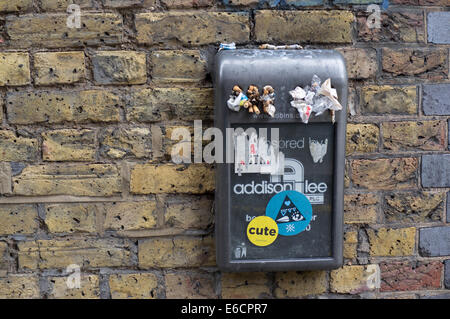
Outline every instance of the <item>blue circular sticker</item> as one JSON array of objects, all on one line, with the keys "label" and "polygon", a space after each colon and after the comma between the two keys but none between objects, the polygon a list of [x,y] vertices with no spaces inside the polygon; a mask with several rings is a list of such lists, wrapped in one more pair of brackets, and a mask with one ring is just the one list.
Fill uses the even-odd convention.
[{"label": "blue circular sticker", "polygon": [[290,236],[296,235],[305,230],[310,223],[312,218],[312,207],[307,197],[298,191],[288,190],[279,193],[272,197],[266,207],[266,215],[274,219],[278,226],[279,232],[278,230],[279,235]]}]

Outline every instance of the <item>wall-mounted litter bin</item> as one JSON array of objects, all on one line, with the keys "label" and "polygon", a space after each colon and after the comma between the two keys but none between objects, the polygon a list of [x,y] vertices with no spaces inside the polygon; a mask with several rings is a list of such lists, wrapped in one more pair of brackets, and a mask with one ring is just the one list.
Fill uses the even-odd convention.
[{"label": "wall-mounted litter bin", "polygon": [[[223,271],[269,271],[331,269],[341,266],[343,258],[343,206],[346,116],[348,83],[345,62],[341,54],[333,50],[273,50],[244,49],[240,50],[222,50],[215,57],[215,127],[220,128],[225,138],[224,149],[225,163],[216,164],[216,191],[215,195],[217,264]],[[308,110],[293,107],[295,88],[301,87],[300,101],[307,101],[309,92],[317,93],[314,104],[320,103],[326,95],[324,86],[330,85],[343,109],[309,114]],[[259,105],[255,104],[252,87],[259,88]],[[313,79],[320,79],[316,88]],[[270,112],[270,103],[275,107]],[[305,121],[305,111],[309,118]]]}]

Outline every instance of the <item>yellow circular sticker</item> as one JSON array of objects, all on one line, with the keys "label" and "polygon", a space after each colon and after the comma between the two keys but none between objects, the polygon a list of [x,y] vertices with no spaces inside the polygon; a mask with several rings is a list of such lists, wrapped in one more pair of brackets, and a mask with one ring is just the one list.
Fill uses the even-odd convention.
[{"label": "yellow circular sticker", "polygon": [[274,242],[278,235],[278,226],[276,222],[270,217],[266,216],[258,216],[251,220],[247,228],[247,236],[251,243],[257,246],[267,246]]}]

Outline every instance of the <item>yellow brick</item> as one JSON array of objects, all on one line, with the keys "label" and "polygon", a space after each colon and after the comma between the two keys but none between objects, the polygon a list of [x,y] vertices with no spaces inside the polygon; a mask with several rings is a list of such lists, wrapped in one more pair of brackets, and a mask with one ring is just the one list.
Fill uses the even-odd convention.
[{"label": "yellow brick", "polygon": [[139,260],[139,266],[142,268],[164,268],[187,267],[203,267],[215,265],[215,247],[213,238],[209,237],[202,238],[194,237],[182,237],[180,238],[160,238],[144,240],[140,241],[138,250]]},{"label": "yellow brick", "polygon": [[344,258],[353,259],[355,259],[357,256],[358,233],[355,231],[349,231],[344,234],[344,241],[343,254]]},{"label": "yellow brick", "polygon": [[352,24],[354,20],[353,12],[340,10],[289,11],[265,10],[258,10],[255,14],[255,37],[258,42],[272,42],[295,43],[301,42],[328,43],[352,43]]},{"label": "yellow brick", "polygon": [[50,233],[71,233],[82,232],[91,233],[96,232],[96,214],[98,214],[98,210],[95,204],[67,203],[69,204],[50,204],[45,206],[46,212],[45,223]]},{"label": "yellow brick", "polygon": [[361,88],[361,107],[363,115],[407,114],[417,114],[417,96],[416,92],[417,90],[415,86],[401,87],[368,85]]},{"label": "yellow brick", "polygon": [[210,274],[190,273],[187,274],[183,273],[167,273],[165,276],[166,294],[166,298],[173,299],[210,299],[217,298],[215,293],[214,276]]},{"label": "yellow brick", "polygon": [[24,11],[32,9],[32,0],[15,0],[11,1],[3,0],[4,1],[0,1],[0,12],[11,12]]},{"label": "yellow brick", "polygon": [[241,12],[236,13],[226,12],[215,12],[198,11],[194,12],[160,12],[142,13],[136,14],[135,23],[137,31],[137,42],[152,45],[172,46],[181,44],[191,46],[201,46],[199,45],[227,42],[243,43],[249,40],[250,31],[248,14]]},{"label": "yellow brick", "polygon": [[393,229],[385,228],[381,228],[377,230],[369,229],[367,231],[369,237],[370,249],[370,256],[409,256],[414,254],[416,228],[411,227],[409,228]]},{"label": "yellow brick", "polygon": [[0,278],[0,299],[24,299],[39,298],[40,293],[39,288],[39,281],[37,276],[33,275],[9,275],[4,278]]},{"label": "yellow brick", "polygon": [[182,165],[173,165],[171,164],[158,166],[149,164],[138,164],[132,169],[131,174],[130,188],[132,193],[142,194],[177,193],[188,193],[199,194],[212,192],[215,187],[214,170],[202,164],[193,164],[186,167]]},{"label": "yellow brick", "polygon": [[0,130],[0,161],[35,161],[39,156],[38,139],[32,138],[18,136],[12,131],[4,130]]},{"label": "yellow brick", "polygon": [[30,76],[30,71],[29,58],[28,53],[12,52],[0,52],[0,86],[18,86],[30,84],[31,81]]},{"label": "yellow brick", "polygon": [[0,269],[8,269],[8,255],[7,257],[8,252],[8,248],[7,243],[3,242],[0,242]]},{"label": "yellow brick", "polygon": [[131,243],[127,241],[118,239],[87,239],[42,240],[22,242],[18,243],[18,257],[20,269],[39,269],[60,268],[64,269],[71,264],[76,264],[84,268],[113,267],[128,267],[133,265],[133,257],[131,251]]},{"label": "yellow brick", "polygon": [[0,207],[0,235],[27,234],[31,234],[35,232],[38,226],[37,221],[37,211],[34,205],[6,204],[2,204]]},{"label": "yellow brick", "polygon": [[38,45],[48,47],[75,46],[115,44],[120,43],[123,37],[123,21],[121,15],[114,13],[104,13],[82,12],[81,28],[71,27],[67,25],[68,13],[63,13],[41,14],[30,14],[18,16],[8,16],[6,19],[7,32],[10,38],[10,42],[12,46],[21,47],[29,47],[34,45]]},{"label": "yellow brick", "polygon": [[276,273],[275,278],[277,286],[275,290],[275,298],[293,298],[304,297],[310,295],[316,295],[324,293],[327,289],[327,275],[325,271],[307,271],[303,272],[290,272]]},{"label": "yellow brick", "polygon": [[25,167],[21,173],[13,178],[14,194],[27,196],[48,195],[68,195],[91,196],[110,196],[121,192],[121,179],[117,167],[111,164],[74,164],[60,165],[49,166],[45,165],[32,165]]},{"label": "yellow brick", "polygon": [[139,273],[135,274],[114,274],[110,275],[109,283],[111,294],[111,299],[154,299],[158,297],[159,286],[157,278],[154,274],[148,273]]},{"label": "yellow brick", "polygon": [[377,195],[373,194],[359,193],[361,194],[344,194],[344,222],[347,224],[355,224],[362,223],[360,224],[377,223],[377,205],[379,202]]},{"label": "yellow brick", "polygon": [[42,147],[43,159],[46,161],[94,161],[96,152],[95,139],[95,131],[87,129],[64,129],[60,130],[55,130],[42,133],[43,140]]},{"label": "yellow brick", "polygon": [[146,56],[144,52],[124,51],[97,51],[92,58],[94,81],[98,84],[142,84],[147,81],[146,66]]},{"label": "yellow brick", "polygon": [[200,54],[199,50],[188,50],[180,51],[182,50],[175,51],[165,50],[163,51],[153,51],[150,57],[152,80],[153,83],[162,84],[166,84],[169,86],[180,83],[186,84],[187,83],[199,83],[205,79],[207,72],[207,62]]},{"label": "yellow brick", "polygon": [[165,220],[165,224],[171,227],[183,229],[208,229],[214,222],[214,216],[212,210],[212,201],[204,197],[198,198],[189,198],[183,199],[176,199],[166,202]]},{"label": "yellow brick", "polygon": [[346,155],[352,155],[356,153],[367,153],[376,152],[378,148],[379,138],[380,138],[379,129],[376,125],[372,124],[352,124],[347,124],[346,139]]},{"label": "yellow brick", "polygon": [[121,104],[120,97],[106,90],[86,90],[84,91],[76,91],[54,92],[45,91],[23,92],[12,92],[8,94],[6,103],[9,122],[14,124],[53,123],[71,122],[82,123],[93,121],[94,122],[116,122],[120,120],[119,109]]},{"label": "yellow brick", "polygon": [[157,215],[156,202],[152,201],[137,201],[133,202],[123,202],[105,203],[104,207],[106,214],[104,225],[104,230],[122,230],[126,231],[131,230],[138,230],[151,229],[157,227]]},{"label": "yellow brick", "polygon": [[91,275],[81,274],[80,281],[80,288],[75,287],[71,289],[68,284],[69,279],[69,284],[73,284],[70,277],[51,277],[48,279],[50,282],[50,288],[49,299],[100,299],[99,277],[96,275]]},{"label": "yellow brick", "polygon": [[36,53],[34,56],[34,64],[36,71],[35,83],[38,85],[63,84],[79,82],[85,79],[85,67],[84,52],[48,52]]},{"label": "yellow brick", "polygon": [[367,268],[367,266],[355,265],[350,266],[344,266],[336,270],[332,270],[330,274],[330,288],[331,292],[340,293],[344,293],[357,294],[365,291],[374,290],[376,287],[376,279],[371,280],[371,276],[376,276],[373,270]]},{"label": "yellow brick", "polygon": [[100,137],[100,151],[105,156],[116,159],[116,158],[131,157],[141,158],[150,157],[152,152],[150,129],[146,128],[134,127],[136,128],[107,128],[102,131]]},{"label": "yellow brick", "polygon": [[257,299],[262,298],[266,298],[271,296],[271,291],[269,280],[266,273],[222,273],[222,299],[248,299],[253,298]]}]

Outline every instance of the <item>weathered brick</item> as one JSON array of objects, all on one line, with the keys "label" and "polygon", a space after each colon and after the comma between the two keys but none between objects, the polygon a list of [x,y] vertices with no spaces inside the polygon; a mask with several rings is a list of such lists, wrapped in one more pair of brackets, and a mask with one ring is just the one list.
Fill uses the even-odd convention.
[{"label": "weathered brick", "polygon": [[441,282],[441,276],[443,265],[441,261],[427,262],[411,262],[404,261],[404,262],[380,263],[381,277],[381,291],[406,291],[432,289],[436,289],[440,288]]},{"label": "weathered brick", "polygon": [[305,271],[303,272],[284,272],[275,274],[275,280],[276,284],[275,293],[275,298],[295,298],[321,294],[326,292],[327,288],[327,273],[324,271]]},{"label": "weathered brick", "polygon": [[14,52],[0,52],[0,86],[17,86],[26,85],[31,83],[30,70],[29,57],[28,53]]},{"label": "weathered brick", "polygon": [[421,228],[419,231],[419,249],[420,255],[428,257],[443,256],[450,256],[450,226],[441,226],[439,227]]},{"label": "weathered brick", "polygon": [[406,11],[400,12],[381,12],[380,21],[381,27],[377,28],[372,25],[367,23],[372,12],[361,12],[357,14],[358,36],[358,41],[367,42],[390,42],[425,43],[425,37],[424,16],[422,12]]},{"label": "weathered brick", "polygon": [[0,240],[0,270],[4,269],[8,269],[8,246],[6,242],[1,242]]},{"label": "weathered brick", "polygon": [[19,47],[28,47],[36,45],[43,45],[47,47],[75,46],[114,44],[120,43],[123,37],[122,20],[121,15],[114,13],[82,13],[81,18],[81,28],[72,28],[67,25],[68,14],[64,13],[56,13],[54,14],[33,14],[17,16],[8,16],[6,19],[7,32],[10,38],[11,45]]},{"label": "weathered brick", "polygon": [[377,221],[377,209],[378,199],[375,194],[368,194],[363,193],[359,194],[344,194],[344,222],[347,224],[357,224],[361,223],[365,224],[376,223]]},{"label": "weathered brick", "polygon": [[126,113],[127,120],[131,121],[146,122],[153,122],[168,119],[175,116],[179,119],[185,120],[204,119],[212,119],[214,106],[213,93],[213,89],[193,88],[189,89],[173,88],[157,88],[153,89],[143,89],[138,91],[132,92],[128,98]]},{"label": "weathered brick", "polygon": [[65,165],[60,164],[56,165],[32,165],[25,167],[19,175],[13,177],[13,190],[14,194],[27,196],[48,195],[68,195],[91,196],[109,196],[121,192],[121,179],[117,167],[110,164],[67,164]]},{"label": "weathered brick", "polygon": [[144,268],[167,268],[190,267],[203,267],[215,265],[215,247],[213,238],[209,237],[179,237],[175,238],[157,238],[139,241],[139,267]]},{"label": "weathered brick", "polygon": [[354,20],[353,13],[349,11],[327,10],[303,11],[283,11],[261,10],[255,12],[255,36],[257,41],[262,42],[305,43],[303,42],[324,43],[352,43],[352,24]]},{"label": "weathered brick", "polygon": [[444,283],[445,288],[450,289],[450,260],[446,260],[445,263]]},{"label": "weathered brick", "polygon": [[33,0],[21,0],[7,1],[5,0],[0,2],[0,12],[11,12],[26,11],[32,9]]},{"label": "weathered brick", "polygon": [[59,123],[67,121],[81,123],[92,121],[95,122],[117,122],[120,118],[119,114],[120,98],[113,93],[105,90],[87,90],[85,91],[59,92],[40,91],[36,92],[25,92],[11,93],[7,95],[7,101],[6,105],[9,122],[13,124],[30,124],[46,122],[51,123]]},{"label": "weathered brick", "polygon": [[414,255],[415,239],[416,228],[411,227],[409,228],[392,229],[390,228],[381,228],[377,230],[370,229],[366,230],[369,237],[370,249],[370,256],[405,256]]},{"label": "weathered brick", "polygon": [[399,222],[414,223],[438,221],[442,220],[443,209],[445,200],[445,193],[418,192],[408,193],[400,193],[396,192],[387,194],[383,197],[386,203],[384,210],[385,221],[394,223]]},{"label": "weathered brick", "polygon": [[172,9],[181,9],[192,8],[207,7],[212,6],[214,1],[212,0],[161,0],[161,3],[165,5],[167,8]]},{"label": "weathered brick", "polygon": [[12,187],[11,180],[12,172],[11,168],[10,163],[2,162],[0,164],[0,194],[10,194],[12,191]]},{"label": "weathered brick", "polygon": [[126,157],[147,158],[151,156],[151,138],[150,129],[137,127],[133,128],[120,128],[107,128],[102,130],[100,134],[100,153],[104,156],[116,159]]},{"label": "weathered brick", "polygon": [[450,223],[450,192],[448,192],[447,194],[446,215],[446,219],[447,217],[446,222],[449,223]]},{"label": "weathered brick", "polygon": [[158,280],[155,274],[149,273],[134,273],[130,274],[111,274],[109,279],[109,283],[111,294],[111,299],[153,299],[157,298],[159,289]]},{"label": "weathered brick", "polygon": [[344,234],[343,257],[346,258],[351,259],[355,259],[357,256],[358,235],[357,231],[349,231],[344,233]]},{"label": "weathered brick", "polygon": [[166,298],[173,299],[213,299],[217,298],[215,291],[215,282],[213,274],[199,273],[181,273],[169,273],[165,274]]},{"label": "weathered brick", "polygon": [[81,9],[93,8],[93,0],[40,0],[40,4],[43,10],[48,11],[66,11],[69,5],[71,4],[75,4],[79,5]]},{"label": "weathered brick", "polygon": [[[131,171],[131,175],[130,188],[132,193],[143,194],[176,193],[188,193],[199,194],[211,192],[215,189],[214,170],[202,164],[193,164],[188,166],[168,164],[159,166],[150,164],[137,164]],[[147,177],[152,175],[152,179]]]},{"label": "weathered brick", "polygon": [[445,136],[446,134],[446,123],[442,121],[412,121],[410,122],[385,122],[382,124],[383,138],[383,149],[396,152],[403,151],[428,150],[445,150],[446,146]]},{"label": "weathered brick", "polygon": [[378,148],[379,138],[380,135],[378,126],[373,124],[352,124],[347,124],[346,139],[346,155],[352,155],[356,153],[367,153],[376,152]]},{"label": "weathered brick", "polygon": [[346,61],[347,71],[349,78],[358,79],[365,79],[375,77],[378,69],[378,65],[377,61],[376,52],[374,49],[367,49],[348,47],[336,49],[342,53]]},{"label": "weathered brick", "polygon": [[333,3],[336,4],[372,4],[381,3],[384,1],[382,0],[333,0]]},{"label": "weathered brick", "polygon": [[39,150],[38,143],[37,139],[33,138],[18,136],[12,131],[4,130],[0,130],[0,161],[32,161],[36,160],[39,156]]},{"label": "weathered brick", "polygon": [[31,274],[23,275],[11,274],[4,278],[0,278],[0,299],[17,299],[19,298],[23,299],[40,298],[39,281],[37,276]]},{"label": "weathered brick", "polygon": [[417,183],[418,158],[391,158],[393,159],[357,160],[353,160],[351,164],[352,170],[352,181],[354,185],[359,188],[364,188],[373,190],[380,189],[402,189],[415,187]]},{"label": "weathered brick", "polygon": [[65,84],[83,81],[85,77],[85,67],[84,52],[43,52],[34,54],[34,66],[36,71],[35,82],[38,85]]},{"label": "weathered brick", "polygon": [[404,48],[399,49],[382,48],[382,70],[387,74],[395,76],[413,76],[417,78],[431,80],[446,79],[448,76],[448,49],[435,48],[423,49]]},{"label": "weathered brick", "polygon": [[423,111],[425,115],[450,115],[450,84],[430,84],[428,85],[423,85],[422,104]]},{"label": "weathered brick", "polygon": [[178,195],[177,198],[166,202],[165,204],[166,208],[164,217],[165,219],[165,225],[176,228],[185,229],[208,229],[214,222],[214,216],[212,212],[212,202],[210,199],[203,197],[198,198],[196,197],[180,198]]},{"label": "weathered brick", "polygon": [[258,4],[259,2],[259,0],[223,0],[223,3],[228,6],[253,6]]},{"label": "weathered brick", "polygon": [[423,187],[450,187],[450,170],[448,169],[450,166],[450,154],[443,154],[439,155],[422,155],[422,161],[421,179]]},{"label": "weathered brick", "polygon": [[105,230],[125,230],[123,231],[136,230],[151,229],[157,227],[157,211],[156,202],[152,201],[136,201],[132,202],[121,202],[105,203],[104,207],[106,214],[104,225]]},{"label": "weathered brick", "polygon": [[173,46],[180,45],[197,46],[223,42],[228,43],[232,42],[239,43],[244,43],[249,41],[250,30],[249,25],[249,17],[247,13],[235,12],[213,12],[199,11],[197,12],[170,12],[142,13],[136,14],[135,23],[137,31],[137,42],[150,45]]},{"label": "weathered brick", "polygon": [[95,138],[95,131],[88,129],[62,129],[60,130],[56,130],[44,132],[42,134],[43,141],[42,144],[42,153],[44,161],[94,161],[96,153]]},{"label": "weathered brick", "polygon": [[76,264],[83,268],[114,267],[128,267],[134,265],[132,247],[131,243],[125,240],[115,239],[71,239],[70,238],[58,240],[42,240],[23,242],[18,242],[18,260],[20,269],[42,269],[61,268],[66,269],[66,267],[72,264]]},{"label": "weathered brick", "polygon": [[[357,265],[353,265],[349,266],[344,266],[338,269],[330,271],[330,291],[336,293],[340,293],[357,294],[368,291],[374,290],[377,286],[373,283],[377,280],[372,280],[371,276],[376,276],[373,270],[367,266]],[[376,265],[373,265],[375,270]]]},{"label": "weathered brick", "polygon": [[[286,4],[290,6],[296,7],[313,6],[319,6],[324,4],[325,2],[325,0],[286,0]],[[272,3],[277,3],[270,6],[273,6],[271,7],[277,6],[275,5],[279,3],[273,2]],[[265,2],[270,4],[271,2],[269,1],[267,1]]]},{"label": "weathered brick", "polygon": [[144,52],[126,51],[97,51],[92,57],[94,81],[98,84],[142,84],[147,81],[146,64],[146,56]]},{"label": "weathered brick", "polygon": [[37,211],[34,205],[20,204],[2,204],[0,207],[0,235],[27,234],[31,234],[35,232],[38,228],[37,219]]},{"label": "weathered brick", "polygon": [[361,107],[363,115],[406,114],[417,114],[417,90],[415,86],[404,87],[380,86],[368,85],[370,86],[364,86],[361,90]]},{"label": "weathered brick", "polygon": [[151,72],[152,78],[152,82],[158,84],[166,84],[172,86],[175,84],[182,83],[184,84],[189,83],[197,84],[205,79],[207,74],[207,61],[203,58],[198,50],[188,50],[180,51],[162,50],[160,51],[153,51],[150,57]]},{"label": "weathered brick", "polygon": [[48,204],[45,208],[46,211],[45,222],[49,232],[54,233],[93,233],[97,231],[96,222],[96,215],[99,215],[98,209],[95,204],[81,203],[66,203],[64,204]]},{"label": "weathered brick", "polygon": [[439,12],[428,12],[427,17],[427,26],[428,42],[440,44],[450,44],[450,35],[448,31],[450,28],[450,12],[446,11]]},{"label": "weathered brick", "polygon": [[80,288],[75,287],[71,289],[68,284],[68,279],[70,282],[70,278],[66,277],[49,277],[48,279],[50,283],[50,290],[48,296],[49,299],[100,299],[99,277],[97,275],[93,275],[81,274],[80,279]]},{"label": "weathered brick", "polygon": [[133,7],[134,6],[138,7],[142,5],[144,1],[142,0],[102,0],[104,7],[119,8]]},{"label": "weathered brick", "polygon": [[412,5],[431,6],[450,6],[450,0],[393,0],[391,4],[400,5]]},{"label": "weathered brick", "polygon": [[271,295],[270,282],[266,273],[260,272],[252,273],[222,273],[221,281],[222,291],[222,299],[252,299],[269,298]]}]

